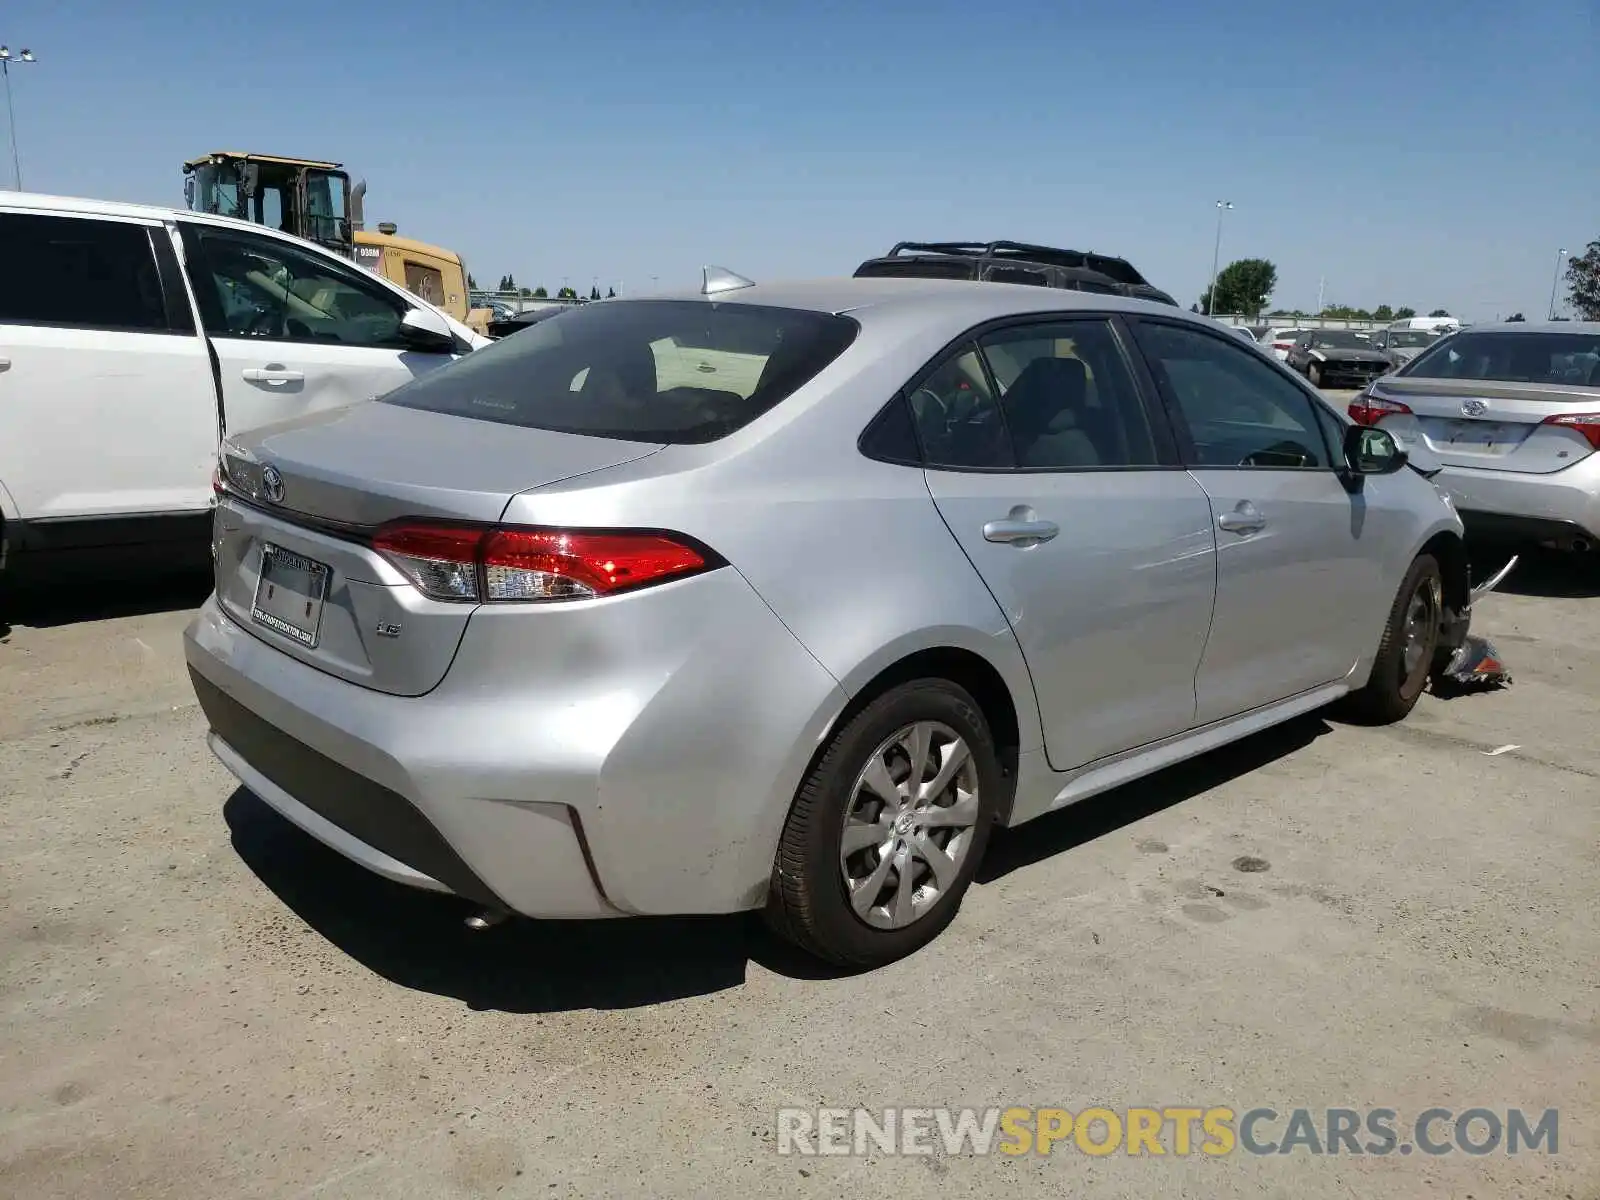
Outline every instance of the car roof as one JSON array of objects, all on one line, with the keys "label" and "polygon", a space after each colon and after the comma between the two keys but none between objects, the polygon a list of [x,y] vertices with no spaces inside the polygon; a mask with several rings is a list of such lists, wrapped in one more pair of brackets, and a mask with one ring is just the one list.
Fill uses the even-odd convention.
[{"label": "car roof", "polygon": [[162,221],[182,219],[216,225],[239,228],[297,242],[302,240],[267,226],[236,218],[178,208],[37,193],[0,193],[0,208],[71,213],[79,215]]},{"label": "car roof", "polygon": [[[1192,316],[1166,304],[1113,294],[1089,293],[1019,284],[915,277],[849,277],[770,282],[718,293],[712,298],[722,302],[773,306],[840,314],[887,308],[902,309],[913,306],[937,311],[940,315],[977,321],[1008,315],[1073,310]],[[698,291],[667,291],[633,299],[708,299]]]}]

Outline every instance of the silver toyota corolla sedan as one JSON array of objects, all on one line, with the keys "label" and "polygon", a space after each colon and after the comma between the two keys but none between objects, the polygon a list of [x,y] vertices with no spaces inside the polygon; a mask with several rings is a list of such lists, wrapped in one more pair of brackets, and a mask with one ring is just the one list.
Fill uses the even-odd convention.
[{"label": "silver toyota corolla sedan", "polygon": [[1557,322],[1536,324],[1518,323],[1468,328],[1439,340],[1397,371],[1374,382],[1348,408],[1354,421],[1388,430],[1419,465],[1441,468],[1437,482],[1451,493],[1470,530],[1582,551],[1600,549],[1600,323]]},{"label": "silver toyota corolla sedan", "polygon": [[1403,718],[1441,656],[1465,635],[1469,598],[1459,519],[1385,432],[1351,425],[1312,389],[1206,318],[1122,297],[983,283],[868,278],[765,286],[709,273],[702,292],[579,307],[365,404],[288,423],[224,443],[215,520],[216,590],[186,633],[186,655],[216,755],[248,788],[311,835],[388,879],[470,898],[490,913],[574,919],[764,909],[778,929],[814,953],[845,964],[878,964],[917,949],[951,921],[996,824],[1017,824],[1339,699],[1370,721]]}]

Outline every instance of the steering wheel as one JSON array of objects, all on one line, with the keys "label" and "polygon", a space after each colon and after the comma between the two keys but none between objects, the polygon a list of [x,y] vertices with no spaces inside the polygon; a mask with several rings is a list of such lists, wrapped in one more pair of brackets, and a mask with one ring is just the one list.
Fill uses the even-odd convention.
[{"label": "steering wheel", "polygon": [[912,406],[920,425],[921,421],[922,410],[919,404],[919,398],[926,397],[937,406],[941,423],[948,426],[951,418],[951,411],[949,403],[930,388],[925,386],[916,390],[911,397]]}]

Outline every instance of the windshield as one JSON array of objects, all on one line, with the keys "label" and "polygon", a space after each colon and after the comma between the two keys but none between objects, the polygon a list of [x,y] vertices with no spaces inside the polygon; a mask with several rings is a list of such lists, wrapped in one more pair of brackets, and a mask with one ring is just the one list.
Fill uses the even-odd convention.
[{"label": "windshield", "polygon": [[731,434],[793,393],[839,356],[853,342],[859,327],[849,318],[813,311],[702,301],[618,301],[568,309],[384,395],[383,403],[524,427],[645,442],[705,443]]},{"label": "windshield", "polygon": [[1539,383],[1600,387],[1600,333],[1513,333],[1463,332],[1441,341],[1418,357],[1402,371],[1405,377]]},{"label": "windshield", "polygon": [[234,217],[245,217],[236,171],[231,167],[207,164],[197,167],[193,172],[194,186],[189,206],[195,211]]},{"label": "windshield", "polygon": [[1388,345],[1392,348],[1418,348],[1426,346],[1437,340],[1440,335],[1434,332],[1418,330],[1397,330],[1388,332]]},{"label": "windshield", "polygon": [[1353,331],[1334,330],[1318,332],[1314,337],[1314,346],[1349,349],[1372,349],[1371,343],[1368,338]]}]

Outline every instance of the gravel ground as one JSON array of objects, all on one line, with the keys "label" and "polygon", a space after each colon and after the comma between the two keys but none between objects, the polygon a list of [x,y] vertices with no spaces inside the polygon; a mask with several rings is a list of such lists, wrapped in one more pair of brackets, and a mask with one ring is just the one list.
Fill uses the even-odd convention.
[{"label": "gravel ground", "polygon": [[[1482,607],[1476,628],[1493,636],[1517,674],[1509,690],[1445,701],[1428,696],[1404,725],[1370,731],[1311,717],[999,837],[956,925],[921,955],[873,974],[836,978],[783,951],[747,919],[515,925],[469,934],[457,903],[392,887],[323,850],[239,789],[205,750],[177,639],[204,581],[142,588],[117,612],[35,606],[0,635],[0,1197],[372,1197],[1061,1195],[1255,1197],[1600,1197],[1600,758],[1600,571],[1537,562]],[[1311,1107],[1560,1109],[1558,1155],[1090,1157],[1066,1145],[1050,1156],[795,1158],[777,1154],[776,1108],[894,1104]],[[1241,856],[1266,860],[1266,871],[1240,873]]]}]

